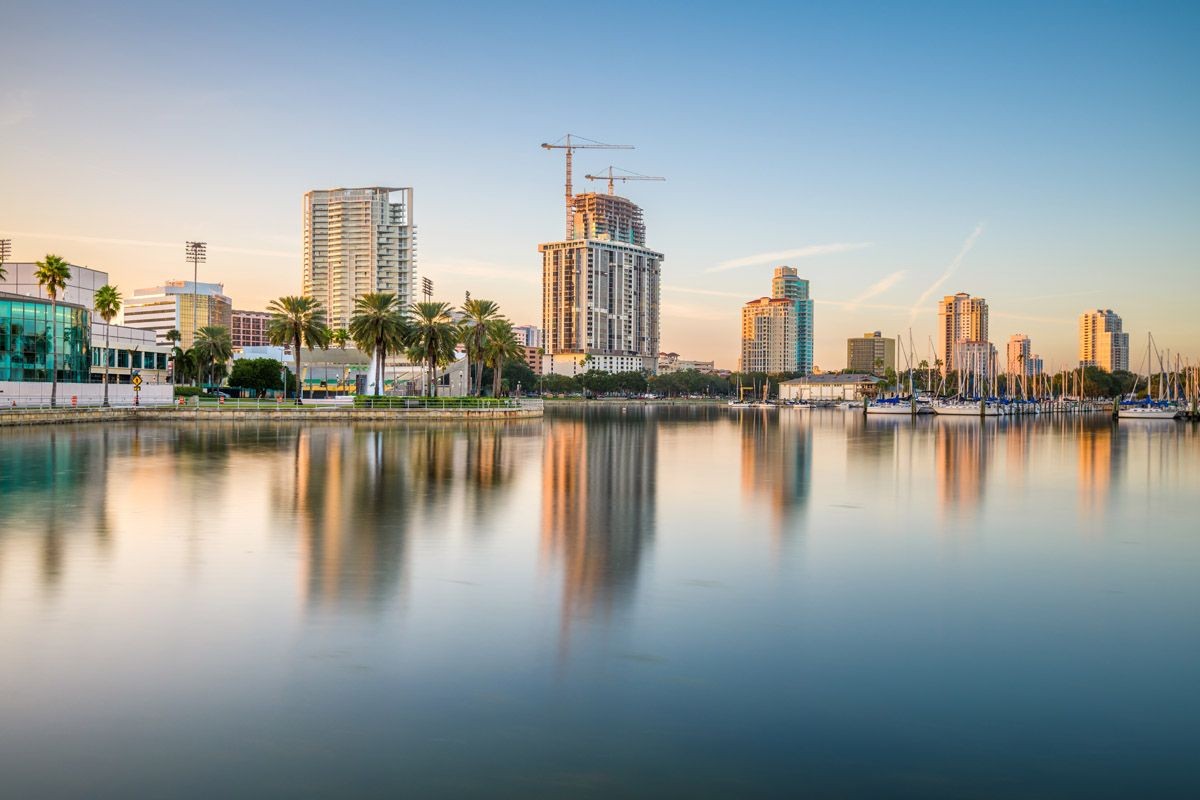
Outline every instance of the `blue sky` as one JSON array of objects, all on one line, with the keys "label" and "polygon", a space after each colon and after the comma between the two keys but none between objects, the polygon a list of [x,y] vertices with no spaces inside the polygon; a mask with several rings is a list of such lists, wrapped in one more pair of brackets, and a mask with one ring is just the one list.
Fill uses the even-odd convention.
[{"label": "blue sky", "polygon": [[741,302],[769,291],[771,266],[789,262],[810,278],[817,304],[816,363],[832,369],[844,366],[844,338],[867,330],[912,333],[921,351],[934,327],[936,297],[961,290],[989,298],[993,342],[1026,332],[1051,367],[1074,359],[1075,318],[1085,307],[1113,307],[1138,342],[1149,327],[1163,344],[1199,357],[1200,189],[1199,13],[1195,4],[865,4],[836,8],[787,3],[608,5],[541,3],[344,4],[40,5],[8,2],[0,91],[0,229],[22,261],[52,251],[110,272],[113,281],[129,289],[183,274],[182,241],[209,240],[208,278],[223,281],[240,308],[299,289],[300,196],[307,188],[388,183],[415,186],[420,272],[433,277],[443,299],[459,301],[464,290],[499,300],[517,322],[540,320],[540,267],[536,243],[561,237],[562,156],[537,147],[566,133],[638,146],[635,151],[579,153],[577,176],[610,164],[668,178],[666,183],[627,184],[625,193],[645,207],[649,244],[665,253],[663,348],[734,366]]}]

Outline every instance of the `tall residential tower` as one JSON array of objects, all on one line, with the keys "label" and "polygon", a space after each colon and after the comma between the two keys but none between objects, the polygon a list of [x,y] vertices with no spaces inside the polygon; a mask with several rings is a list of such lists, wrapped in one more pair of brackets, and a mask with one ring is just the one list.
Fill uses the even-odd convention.
[{"label": "tall residential tower", "polygon": [[574,197],[574,239],[539,244],[543,259],[543,328],[546,370],[569,374],[594,369],[612,372],[639,371],[653,374],[657,366],[660,332],[660,272],[663,255],[647,248],[641,208],[624,197],[586,192]]},{"label": "tall residential tower", "polygon": [[813,367],[813,302],[809,295],[809,281],[798,277],[796,268],[782,266],[775,269],[772,282],[772,295],[747,302],[742,310],[741,347],[740,370],[744,372],[793,373],[810,374]]},{"label": "tall residential tower", "polygon": [[1079,319],[1079,366],[1096,366],[1110,372],[1129,369],[1129,345],[1128,334],[1122,331],[1122,318],[1110,309],[1097,309],[1084,312]]},{"label": "tall residential tower", "polygon": [[413,192],[412,188],[366,187],[308,191],[303,197],[303,293],[320,301],[326,310],[328,326],[335,329],[348,327],[356,299],[367,293],[388,292],[396,294],[402,307],[411,304],[415,269],[415,226],[413,222]]},{"label": "tall residential tower", "polygon": [[982,347],[989,342],[987,302],[982,298],[972,297],[966,292],[944,297],[938,304],[938,329],[937,356],[942,362],[941,369],[944,374],[953,371],[969,370],[979,372],[981,364],[991,361],[990,346]]}]

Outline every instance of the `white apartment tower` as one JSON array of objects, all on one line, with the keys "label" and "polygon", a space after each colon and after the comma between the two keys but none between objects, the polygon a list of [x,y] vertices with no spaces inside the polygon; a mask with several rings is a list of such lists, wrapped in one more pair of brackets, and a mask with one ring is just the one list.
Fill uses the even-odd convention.
[{"label": "white apartment tower", "polygon": [[367,293],[388,292],[396,294],[403,308],[412,302],[412,288],[415,277],[416,229],[413,220],[413,188],[376,187],[340,188],[306,192],[303,201],[303,293],[320,301],[325,308],[328,326],[335,329],[348,327],[356,299]]},{"label": "white apartment tower", "polygon": [[653,374],[657,366],[660,332],[660,272],[663,255],[645,247],[645,230],[640,207],[623,197],[589,192],[574,197],[575,239],[539,244],[543,259],[543,342],[546,370],[571,373],[593,368],[612,372],[641,371]]},{"label": "white apartment tower", "polygon": [[988,320],[988,307],[984,298],[972,297],[966,292],[944,297],[938,304],[938,329],[937,356],[942,362],[941,369],[944,375],[951,371],[971,368],[968,362],[977,363],[981,352],[991,352],[980,348],[971,348],[970,359],[964,357],[962,345],[968,343],[989,343]]},{"label": "white apartment tower", "polygon": [[764,297],[747,302],[743,307],[742,311],[740,372],[788,373],[797,371],[797,343],[800,338],[799,318],[794,300],[786,297]]},{"label": "white apartment tower", "polygon": [[1129,369],[1129,345],[1128,334],[1122,331],[1122,318],[1110,309],[1097,309],[1084,312],[1079,319],[1079,366],[1096,366],[1110,372]]}]

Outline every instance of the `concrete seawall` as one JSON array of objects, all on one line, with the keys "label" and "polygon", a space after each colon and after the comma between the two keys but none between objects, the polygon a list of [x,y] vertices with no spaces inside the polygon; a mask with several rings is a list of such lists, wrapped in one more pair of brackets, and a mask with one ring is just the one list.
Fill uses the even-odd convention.
[{"label": "concrete seawall", "polygon": [[373,409],[347,407],[271,408],[196,408],[164,406],[160,407],[141,407],[62,409],[21,408],[0,412],[0,427],[15,427],[37,425],[140,421],[171,422],[215,421],[220,422],[254,421],[319,423],[469,421],[523,420],[543,417],[543,410],[539,407],[525,407],[482,409]]}]

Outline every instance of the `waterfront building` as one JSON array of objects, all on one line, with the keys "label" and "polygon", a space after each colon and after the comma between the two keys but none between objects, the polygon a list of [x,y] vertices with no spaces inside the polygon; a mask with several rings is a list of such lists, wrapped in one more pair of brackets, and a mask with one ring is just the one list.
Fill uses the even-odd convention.
[{"label": "waterfront building", "polygon": [[809,375],[813,370],[813,302],[809,295],[809,281],[799,278],[795,268],[783,266],[775,268],[772,283],[772,296],[759,298],[746,303],[742,310],[740,370],[744,372],[798,372]]},{"label": "waterfront building", "polygon": [[223,283],[198,283],[182,280],[170,280],[159,286],[135,290],[131,295],[126,295],[123,310],[123,323],[130,327],[154,331],[158,344],[167,344],[166,333],[173,329],[178,330],[181,337],[179,346],[184,349],[192,347],[195,332],[201,327],[214,326],[231,327],[232,301],[224,293]]},{"label": "waterfront building", "polygon": [[1033,376],[1042,374],[1042,358],[1038,355],[1031,352],[1031,339],[1026,334],[1015,334],[1010,337],[1007,347],[1006,372],[1010,375],[1018,375]]},{"label": "waterfront building", "polygon": [[681,358],[678,353],[659,353],[657,374],[666,374],[685,371],[695,371],[703,373],[713,373],[715,369],[715,361],[688,360]]},{"label": "waterfront building", "polygon": [[356,299],[367,293],[388,292],[396,294],[400,305],[406,309],[413,300],[412,289],[415,278],[416,228],[413,219],[413,189],[377,186],[308,191],[303,198],[303,294],[317,299],[325,307],[328,325],[333,329],[348,328]]},{"label": "waterfront building", "polygon": [[988,341],[963,341],[957,343],[954,352],[955,361],[951,364],[951,369],[958,372],[964,376],[974,376],[975,381],[988,382],[996,374],[997,360],[997,349]]},{"label": "waterfront building", "polygon": [[834,373],[812,374],[782,382],[779,386],[779,396],[781,400],[813,402],[830,401],[858,401],[876,396],[882,379],[870,373]]},{"label": "waterfront building", "polygon": [[972,297],[966,293],[960,293],[946,296],[938,302],[938,327],[937,356],[941,361],[943,375],[959,367],[954,366],[965,360],[959,351],[964,343],[985,343],[989,342],[988,319],[988,305],[982,297]]},{"label": "waterfront building", "polygon": [[788,266],[780,266],[775,269],[772,282],[772,297],[790,299],[795,306],[796,320],[796,367],[794,371],[809,374],[813,369],[813,342],[814,336],[813,313],[813,302],[809,295],[810,286],[808,280],[800,278],[796,269]]},{"label": "waterfront building", "polygon": [[14,393],[3,384],[27,382],[50,382],[52,371],[57,372],[57,380],[64,383],[87,383],[90,375],[91,318],[89,309],[77,303],[59,301],[55,312],[49,299],[0,291],[0,386],[9,396]]},{"label": "waterfront building", "polygon": [[896,339],[884,337],[880,331],[864,333],[862,337],[847,338],[847,373],[863,373],[881,375],[896,368]]},{"label": "waterfront building", "polygon": [[1129,337],[1122,329],[1122,318],[1110,309],[1097,309],[1084,312],[1079,319],[1079,366],[1096,366],[1110,372],[1129,369]]},{"label": "waterfront building", "polygon": [[663,255],[646,247],[641,208],[624,197],[587,193],[574,197],[575,239],[539,244],[543,259],[544,371],[571,374],[592,369],[611,371],[640,371],[653,374],[657,366],[660,332],[660,272]]},{"label": "waterfront building", "polygon": [[231,335],[233,347],[237,348],[254,347],[268,346],[267,330],[272,316],[269,312],[241,310],[231,310]]},{"label": "waterfront building", "polygon": [[742,310],[740,372],[784,373],[797,371],[796,347],[797,329],[797,318],[794,302],[785,298],[763,297],[746,303]]},{"label": "waterfront building", "polygon": [[[93,311],[96,291],[110,282],[108,272],[71,264],[66,289],[58,299],[58,305],[83,309],[88,335],[82,338],[74,331],[69,337],[74,345],[85,340],[89,343],[84,349],[84,358],[91,367],[81,376],[57,358],[61,382],[103,382],[104,362],[108,362],[110,384],[127,384],[135,372],[140,374],[145,384],[165,383],[168,379],[169,346],[156,341],[153,333],[125,325],[116,324],[108,325]],[[7,277],[0,280],[0,293],[28,300],[44,301],[49,308],[49,297],[33,276],[38,266],[31,262],[6,263]],[[0,366],[0,381],[49,381],[49,368],[37,366],[20,355],[15,363],[10,352],[7,370]],[[19,333],[9,328],[7,347],[24,348],[21,338],[31,335],[25,308],[18,312],[10,305],[9,324],[22,328]],[[60,312],[58,325],[64,325],[64,315]],[[69,351],[60,346],[55,352],[63,354]],[[68,335],[60,330],[59,337]]]}]

